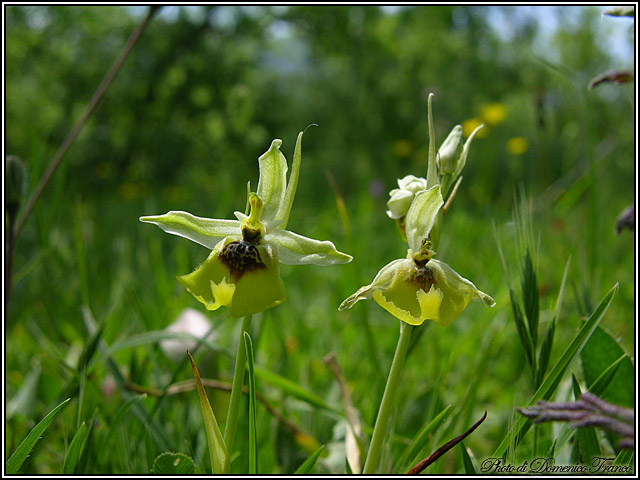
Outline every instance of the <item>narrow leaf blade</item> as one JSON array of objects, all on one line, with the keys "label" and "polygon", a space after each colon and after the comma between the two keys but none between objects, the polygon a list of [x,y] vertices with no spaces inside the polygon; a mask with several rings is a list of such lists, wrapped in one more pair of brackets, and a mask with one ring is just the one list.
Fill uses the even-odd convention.
[{"label": "narrow leaf blade", "polygon": [[322,453],[324,449],[324,445],[322,445],[293,473],[299,475],[304,475],[310,473],[315,465],[319,457]]},{"label": "narrow leaf blade", "polygon": [[63,474],[74,474],[76,470],[77,464],[83,449],[87,428],[86,423],[83,422],[73,438],[66,453],[63,465]]},{"label": "narrow leaf blade", "polygon": [[199,373],[189,352],[187,352],[192,368],[196,382],[199,397],[203,414],[207,436],[213,474],[228,474],[230,470],[230,458],[225,444],[214,414],[201,381]]},{"label": "narrow leaf blade", "polygon": [[70,398],[63,401],[50,412],[34,427],[12,455],[7,462],[5,468],[5,472],[8,474],[16,474],[21,466],[28,456],[31,450],[58,413],[70,400]]},{"label": "narrow leaf blade", "polygon": [[[530,400],[529,405],[534,405],[538,400],[545,399],[549,399],[554,392],[567,368],[576,355],[578,355],[592,334],[609,307],[613,299],[619,288],[619,284],[616,283],[583,325],[563,354],[561,358]],[[532,420],[525,417],[520,417],[516,422],[495,451],[493,457],[500,458],[505,455],[510,443],[510,439],[514,438],[515,445],[517,445],[532,424]]]},{"label": "narrow leaf blade", "polygon": [[470,456],[463,442],[459,443],[460,448],[465,472],[468,475],[477,475],[477,472],[474,466]]},{"label": "narrow leaf blade", "polygon": [[246,354],[248,363],[249,385],[249,474],[257,475],[257,441],[256,418],[256,390],[255,383],[254,356],[251,338],[248,332],[244,332],[243,334],[246,350]]}]

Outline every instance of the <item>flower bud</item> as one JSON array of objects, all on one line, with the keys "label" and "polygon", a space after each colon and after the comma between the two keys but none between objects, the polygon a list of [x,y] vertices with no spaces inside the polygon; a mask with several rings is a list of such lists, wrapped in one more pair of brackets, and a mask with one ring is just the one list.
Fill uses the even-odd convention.
[{"label": "flower bud", "polygon": [[454,172],[460,148],[462,135],[462,128],[460,125],[456,125],[442,144],[438,152],[438,165],[440,174],[452,173]]},{"label": "flower bud", "polygon": [[390,198],[387,204],[389,209],[386,214],[393,219],[399,219],[405,216],[410,208],[414,198],[417,193],[426,189],[426,178],[419,178],[412,175],[408,175],[398,180],[399,189],[394,189],[390,191]]}]

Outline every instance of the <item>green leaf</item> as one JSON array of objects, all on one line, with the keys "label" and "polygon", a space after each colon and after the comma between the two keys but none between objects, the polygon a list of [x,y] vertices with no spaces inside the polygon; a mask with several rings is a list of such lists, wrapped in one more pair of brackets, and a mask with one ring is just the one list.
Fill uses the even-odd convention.
[{"label": "green leaf", "polygon": [[451,405],[447,405],[430,423],[424,425],[423,427],[415,437],[411,444],[403,453],[400,458],[396,463],[393,470],[400,471],[406,471],[409,465],[415,463],[415,459],[420,453],[436,431],[442,426],[451,407]]},{"label": "green leaf", "polygon": [[[596,381],[609,366],[625,354],[621,346],[605,329],[598,326],[580,354],[587,389],[593,393],[592,387]],[[635,404],[635,396],[634,385],[635,371],[631,359],[627,356],[621,363],[607,390],[602,393],[602,398],[612,403],[632,408]]]},{"label": "green leaf", "polygon": [[547,370],[552,349],[556,322],[560,315],[569,269],[571,259],[569,258],[566,263],[564,272],[554,311],[554,315],[550,326],[548,327],[547,332],[543,341],[538,358],[538,365],[536,383],[536,387],[537,389],[542,382],[545,374]]},{"label": "green leaf", "polygon": [[187,352],[195,378],[206,430],[213,474],[228,474],[230,470],[230,458],[216,419],[201,381],[199,373],[189,352]]},{"label": "green leaf", "polygon": [[181,453],[166,452],[157,456],[153,464],[152,473],[163,475],[191,475],[195,473],[195,468],[193,460],[188,456]]},{"label": "green leaf", "polygon": [[347,475],[353,475],[353,471],[350,465],[347,457],[345,457],[345,471]]},{"label": "green leaf", "polygon": [[39,440],[44,432],[59,412],[70,400],[70,398],[63,401],[46,415],[44,419],[39,422],[30,432],[11,456],[6,463],[5,470],[6,474],[16,474],[23,463],[26,459],[38,440]]},{"label": "green leaf", "polygon": [[474,466],[471,458],[463,442],[459,444],[465,472],[468,475],[477,475],[477,472]]},{"label": "green leaf", "polygon": [[324,445],[322,445],[293,473],[299,475],[304,475],[310,473],[315,465],[319,457],[322,453],[324,449]]},{"label": "green leaf", "polygon": [[199,342],[204,346],[213,351],[232,357],[230,353],[222,350],[216,345],[210,341],[187,332],[179,332],[163,330],[156,330],[137,335],[134,335],[119,342],[112,344],[102,355],[108,358],[114,353],[120,350],[146,344],[158,343],[164,340],[182,340],[190,342]]},{"label": "green leaf", "polygon": [[65,457],[62,470],[64,475],[74,474],[81,454],[84,446],[84,441],[86,436],[87,428],[86,423],[83,422],[71,441]]},{"label": "green leaf", "polygon": [[556,318],[554,317],[546,333],[541,346],[538,358],[538,365],[536,383],[537,388],[542,382],[548,366],[552,348],[556,323]]},{"label": "green leaf", "polygon": [[526,357],[527,361],[532,369],[534,364],[533,351],[533,347],[530,335],[524,322],[519,303],[514,290],[511,287],[509,288],[511,305],[517,332]]},{"label": "green leaf", "polygon": [[616,457],[613,463],[614,466],[629,466],[633,467],[633,463],[635,452],[631,449],[622,449]]},{"label": "green leaf", "polygon": [[291,395],[311,405],[339,414],[337,410],[327,405],[325,401],[316,395],[303,388],[297,384],[265,368],[255,365],[255,370],[256,376],[265,382],[281,390],[283,393]]},{"label": "green leaf", "polygon": [[[577,443],[582,453],[582,463],[587,464],[591,464],[591,460],[593,457],[602,455],[596,432],[594,427],[580,427],[576,433]],[[572,382],[575,401],[579,399],[582,393],[578,382],[574,375],[572,375]]]},{"label": "green leaf", "polygon": [[7,418],[11,418],[17,413],[22,413],[25,417],[29,418],[32,414],[34,402],[37,396],[37,391],[42,369],[40,363],[36,363],[32,369],[26,374],[23,382],[16,394],[6,403],[6,412]]},{"label": "green leaf", "polygon": [[104,445],[109,445],[110,443],[111,436],[117,431],[115,427],[119,424],[122,419],[131,408],[135,402],[138,402],[143,399],[148,395],[145,392],[144,394],[131,396],[126,402],[120,405],[109,424],[110,426]]},{"label": "green leaf", "polygon": [[555,458],[555,452],[557,444],[557,439],[558,438],[554,439],[553,443],[547,455],[547,458]]},{"label": "green leaf", "polygon": [[525,252],[521,283],[523,298],[523,304],[524,310],[528,323],[529,331],[534,349],[537,344],[538,335],[539,313],[539,295],[536,274],[528,247]]},{"label": "green leaf", "polygon": [[590,392],[600,397],[604,394],[615,376],[618,370],[622,364],[624,360],[629,358],[624,353],[620,358],[610,365],[593,383],[589,389]]},{"label": "green leaf", "polygon": [[249,474],[253,475],[257,474],[257,441],[256,418],[256,393],[253,348],[251,338],[248,332],[243,333],[248,364],[249,398]]},{"label": "green leaf", "polygon": [[[576,355],[578,355],[591,336],[600,321],[608,309],[613,299],[619,288],[619,284],[616,283],[587,320],[566,349],[560,359],[530,400],[529,405],[534,405],[538,400],[545,399],[549,399],[553,394],[566,370]],[[505,455],[512,438],[516,447],[532,424],[531,419],[524,417],[519,417],[508,433],[504,438],[492,456],[499,459]]]}]

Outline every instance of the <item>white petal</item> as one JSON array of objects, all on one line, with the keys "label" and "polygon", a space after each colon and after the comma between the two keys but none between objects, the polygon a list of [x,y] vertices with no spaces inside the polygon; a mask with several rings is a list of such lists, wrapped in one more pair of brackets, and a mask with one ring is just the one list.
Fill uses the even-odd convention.
[{"label": "white petal", "polygon": [[414,197],[414,195],[412,192],[405,190],[396,190],[396,193],[392,194],[391,197],[387,203],[388,208],[391,213],[389,216],[395,219],[400,218],[406,215],[410,207]]}]

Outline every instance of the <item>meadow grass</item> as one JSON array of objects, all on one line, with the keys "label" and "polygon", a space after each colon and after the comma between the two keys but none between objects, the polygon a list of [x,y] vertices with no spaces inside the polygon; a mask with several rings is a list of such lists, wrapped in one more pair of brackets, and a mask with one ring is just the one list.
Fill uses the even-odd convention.
[{"label": "meadow grass", "polygon": [[[187,360],[170,360],[160,349],[161,332],[183,308],[199,306],[173,279],[204,259],[205,249],[156,234],[137,224],[137,214],[149,210],[148,201],[127,201],[110,197],[72,202],[62,197],[42,206],[23,242],[35,253],[30,261],[19,255],[7,337],[7,454],[12,453],[37,420],[67,397],[72,399],[48,429],[21,471],[36,473],[59,473],[75,433],[83,422],[90,428],[76,473],[142,473],[150,471],[157,456],[165,451],[181,452],[195,459],[195,472],[207,472],[206,440],[195,390],[166,395],[139,395],[144,387],[161,392],[171,384],[191,378]],[[328,453],[320,456],[314,471],[337,472],[344,470],[344,408],[336,379],[321,360],[330,352],[335,354],[368,437],[385,381],[376,368],[389,369],[398,325],[378,306],[368,301],[347,312],[336,312],[341,300],[385,263],[403,254],[401,241],[383,212],[384,202],[365,193],[344,200],[354,234],[350,251],[359,260],[338,269],[281,267],[287,291],[287,303],[256,316],[252,332],[256,365],[277,374],[318,397],[330,408],[323,408],[257,376],[257,387],[276,411],[295,425],[296,433],[258,404],[256,418],[258,464],[263,472],[293,473],[322,443]],[[492,311],[474,303],[448,329],[428,324],[408,355],[392,422],[396,435],[386,443],[381,471],[393,471],[395,462],[423,427],[444,409],[450,408],[442,425],[404,465],[420,459],[470,426],[487,410],[487,421],[464,442],[477,460],[490,456],[517,418],[513,407],[525,405],[534,393],[530,371],[513,322],[507,285],[518,283],[517,234],[511,211],[466,211],[461,201],[444,217],[447,231],[438,254],[491,293],[499,304]],[[632,347],[628,319],[632,317],[632,251],[619,248],[629,239],[615,236],[602,215],[599,250],[616,251],[617,267],[600,269],[597,285],[590,281],[587,266],[570,246],[581,244],[580,218],[590,214],[579,204],[571,217],[558,217],[552,209],[534,211],[532,225],[539,247],[536,268],[540,298],[540,327],[543,332],[550,323],[568,255],[573,255],[568,282],[576,288],[566,289],[549,364],[549,371],[580,326],[584,301],[580,292],[589,292],[591,305],[606,293],[595,286],[621,284],[620,290],[601,324],[626,349]],[[230,382],[234,344],[240,324],[223,311],[209,313],[216,339],[193,352],[203,377]],[[334,207],[330,203],[310,222],[299,222],[307,234],[334,239],[339,248],[346,250],[346,239]],[[246,415],[240,415],[232,473],[247,472],[248,423]],[[428,469],[428,473],[462,472],[464,457],[454,450]],[[229,392],[208,390],[218,421],[223,423]],[[504,275],[490,222],[496,224],[513,278]],[[537,434],[537,452],[549,451],[555,434],[547,424]],[[44,215],[71,202],[72,217],[62,216],[57,224],[43,222]],[[570,388],[570,373],[585,382],[577,360],[558,386],[560,399]],[[531,434],[512,453],[514,462],[532,456]],[[302,194],[297,201],[314,209],[316,205]],[[291,223],[296,226],[302,215],[294,210]]]}]

